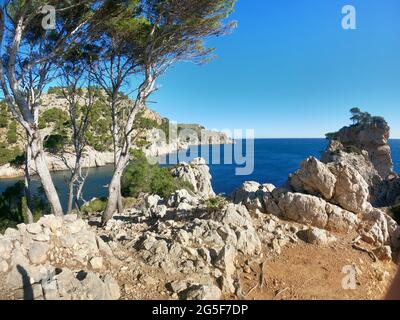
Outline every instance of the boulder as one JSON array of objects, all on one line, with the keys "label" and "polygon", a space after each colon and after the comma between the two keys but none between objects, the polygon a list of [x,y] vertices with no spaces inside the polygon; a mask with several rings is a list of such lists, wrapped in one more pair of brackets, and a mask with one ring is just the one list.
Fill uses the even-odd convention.
[{"label": "boulder", "polygon": [[298,193],[289,193],[282,193],[278,203],[280,210],[284,216],[286,218],[299,223],[307,225],[311,225],[320,228],[326,228],[329,218],[326,209],[327,203],[322,199],[314,196]]},{"label": "boulder", "polygon": [[359,228],[359,233],[364,241],[371,244],[378,246],[383,246],[388,245],[396,249],[400,248],[400,229],[397,223],[389,216],[381,210],[377,209],[374,209],[364,215]]},{"label": "boulder", "polygon": [[11,256],[11,253],[13,249],[13,246],[12,241],[6,238],[0,238],[0,259],[8,260]]},{"label": "boulder", "polygon": [[338,164],[330,167],[336,178],[336,182],[334,194],[334,201],[341,207],[357,214],[361,214],[367,211],[371,208],[371,204],[369,202],[369,187],[362,176],[353,168],[346,165]]},{"label": "boulder", "polygon": [[318,196],[322,196],[326,200],[332,199],[335,189],[336,179],[335,175],[331,172],[327,166],[313,157],[310,157],[302,162],[300,170],[293,174],[290,180],[291,187],[297,192],[306,192]]},{"label": "boulder", "polygon": [[245,182],[237,189],[232,193],[232,199],[233,203],[238,204],[242,203],[245,204],[250,202],[250,201],[255,199],[257,193],[260,189],[262,185],[258,183],[253,181],[248,181],[246,182]]},{"label": "boulder", "polygon": [[49,248],[48,244],[40,242],[33,242],[31,246],[28,251],[28,256],[30,260],[33,264],[38,264],[36,265],[43,264],[47,259],[47,253],[49,249]]},{"label": "boulder", "polygon": [[306,243],[318,245],[326,245],[336,240],[336,238],[332,236],[331,236],[324,230],[323,230],[316,228],[309,228],[311,229],[301,230],[297,232],[297,236]]}]

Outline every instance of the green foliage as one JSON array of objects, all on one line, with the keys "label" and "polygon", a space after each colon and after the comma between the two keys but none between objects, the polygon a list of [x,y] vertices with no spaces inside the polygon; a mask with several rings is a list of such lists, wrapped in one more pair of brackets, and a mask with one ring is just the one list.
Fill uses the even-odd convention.
[{"label": "green foliage", "polygon": [[107,198],[102,198],[104,197],[96,199],[95,199],[82,206],[81,211],[83,213],[98,213],[104,211],[106,207],[107,202]]},{"label": "green foliage", "polygon": [[91,109],[90,116],[90,125],[86,133],[86,138],[89,145],[93,147],[96,151],[103,152],[109,150],[112,144],[111,127],[112,123],[110,110],[107,104],[106,105],[102,99],[98,99],[93,105]]},{"label": "green foliage", "polygon": [[221,211],[225,205],[227,201],[222,197],[214,197],[206,200],[205,203],[206,210],[210,213]]},{"label": "green foliage", "polygon": [[17,158],[23,154],[21,150],[17,147],[15,148],[11,148],[5,144],[4,143],[0,143],[0,165],[3,165],[12,162]]},{"label": "green foliage", "polygon": [[346,153],[350,153],[354,154],[359,155],[362,153],[361,149],[357,146],[353,144],[350,144],[345,146],[344,150]]},{"label": "green foliage", "polygon": [[7,128],[8,126],[10,116],[8,112],[6,104],[2,101],[1,103],[0,101],[0,128]]},{"label": "green foliage", "polygon": [[63,98],[64,97],[63,90],[61,87],[51,87],[49,88],[47,93],[50,94],[55,95],[60,98]]},{"label": "green foliage", "polygon": [[48,150],[50,152],[54,154],[60,152],[66,144],[67,143],[67,139],[64,135],[56,134],[54,135],[50,135],[47,137],[46,138],[44,142],[44,148]]},{"label": "green foliage", "polygon": [[333,132],[325,134],[326,138],[326,139],[330,140],[333,140],[337,139],[337,132]]},{"label": "green foliage", "polygon": [[59,132],[63,132],[65,129],[66,123],[69,119],[68,113],[65,111],[59,108],[51,108],[42,113],[39,118],[39,129],[43,129],[47,127],[52,124],[54,127],[55,131]]},{"label": "green foliage", "polygon": [[379,128],[386,128],[388,125],[386,121],[383,117],[376,116],[372,116],[371,114],[367,112],[363,112],[358,108],[353,108],[349,111],[352,115],[351,119],[353,122],[353,126],[360,126],[371,125],[375,126]]},{"label": "green foliage", "polygon": [[168,142],[169,138],[170,140],[170,123],[169,119],[165,118],[163,120],[162,118],[162,123],[159,127],[159,129],[161,129],[164,133]]},{"label": "green foliage", "polygon": [[[374,126],[378,128],[384,129],[388,129],[388,124],[384,118],[379,116],[373,116],[367,112],[363,112],[358,108],[352,108],[349,112],[353,115],[350,119],[353,123],[351,127],[355,130],[359,130],[366,126]],[[326,134],[326,138],[331,141],[338,139],[338,132],[331,132]],[[354,148],[350,147],[349,151],[345,151],[348,152],[356,153]]]},{"label": "green foliage", "polygon": [[17,123],[14,121],[12,121],[9,126],[8,129],[7,133],[7,137],[6,137],[9,144],[14,144],[18,141],[17,128]]},{"label": "green foliage", "polygon": [[121,181],[122,184],[121,189],[123,197],[136,197],[141,193],[146,193],[157,194],[164,198],[168,197],[177,190],[182,189],[186,189],[191,192],[194,188],[180,179],[174,178],[170,172],[170,168],[162,168],[158,165],[149,164],[143,152],[136,150],[133,153],[133,159],[129,164],[124,172]]},{"label": "green foliage", "polygon": [[[23,152],[19,153],[18,153],[15,158],[10,161],[9,162],[11,166],[16,167],[20,167],[24,165],[26,160],[26,154],[25,152],[21,153]],[[17,150],[19,151],[18,148]]]},{"label": "green foliage", "polygon": [[[24,184],[21,180],[14,185],[6,189],[0,196],[0,233],[4,232],[6,228],[13,227],[21,223],[28,223],[27,214],[27,203],[24,191]],[[37,196],[32,199],[33,211],[33,216],[35,221],[39,219],[43,214],[48,214],[50,211],[49,207],[42,198]]]}]

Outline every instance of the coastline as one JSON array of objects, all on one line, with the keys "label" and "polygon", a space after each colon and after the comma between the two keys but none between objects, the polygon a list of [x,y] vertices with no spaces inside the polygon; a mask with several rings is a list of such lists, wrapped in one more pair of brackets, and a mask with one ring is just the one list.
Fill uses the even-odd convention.
[{"label": "coastline", "polygon": [[[112,152],[98,152],[92,149],[88,151],[87,156],[83,159],[84,163],[82,167],[86,169],[91,168],[100,168],[114,164],[114,157]],[[170,154],[189,149],[190,146],[200,146],[207,145],[202,143],[191,145],[179,142],[175,142],[162,146],[154,146],[154,149],[144,150],[145,154],[149,157],[161,157]],[[16,179],[24,176],[24,169],[21,167],[14,167],[9,164],[6,164],[0,167],[0,181],[10,179]],[[46,160],[51,172],[57,172],[68,171],[67,167],[60,157],[52,155],[46,152]],[[230,141],[218,144],[207,144],[210,145],[216,145],[235,144],[235,140],[230,140]],[[30,176],[36,176],[37,174],[33,165],[30,169]],[[72,163],[74,160],[73,156],[69,154],[66,158],[69,163]],[[175,148],[173,148],[174,145],[179,145]]]}]

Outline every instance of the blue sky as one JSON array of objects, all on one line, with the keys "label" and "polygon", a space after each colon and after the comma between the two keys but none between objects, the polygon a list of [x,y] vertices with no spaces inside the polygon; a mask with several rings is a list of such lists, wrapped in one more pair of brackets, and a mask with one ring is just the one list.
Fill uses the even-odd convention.
[{"label": "blue sky", "polygon": [[[217,59],[204,66],[182,63],[175,66],[159,81],[160,90],[150,99],[158,103],[149,105],[158,112],[174,121],[200,123],[211,129],[241,129],[254,128],[256,137],[323,137],[326,132],[333,131],[349,123],[349,109],[356,106],[373,114],[385,116],[392,128],[392,137],[400,138],[400,0],[239,0],[232,18],[238,21],[238,28],[229,36],[210,40],[209,44],[216,47]],[[355,6],[357,13],[357,30],[343,30],[341,26],[341,8],[347,4]]]}]

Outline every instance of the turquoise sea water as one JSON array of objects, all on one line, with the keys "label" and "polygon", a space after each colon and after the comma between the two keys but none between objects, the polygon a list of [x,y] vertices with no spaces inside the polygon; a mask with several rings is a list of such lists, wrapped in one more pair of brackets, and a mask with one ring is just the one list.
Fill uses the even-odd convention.
[{"label": "turquoise sea water", "polygon": [[[271,183],[277,186],[282,185],[286,180],[289,174],[297,170],[301,162],[306,158],[310,156],[320,157],[321,153],[327,147],[327,140],[323,139],[256,139],[254,145],[254,171],[251,175],[243,176],[239,176],[235,175],[236,164],[214,164],[210,163],[210,171],[213,178],[212,181],[213,187],[216,193],[224,193],[229,194],[243,182],[251,180],[263,183]],[[92,168],[84,188],[84,196],[86,200],[96,197],[106,196],[107,192],[106,186],[109,182],[112,174],[112,165],[100,168]],[[64,207],[66,206],[67,198],[67,189],[65,181],[68,172],[55,172],[52,175]],[[400,140],[391,140],[390,143],[396,172],[400,172]],[[10,186],[20,179],[2,179],[0,182],[0,192],[2,192],[9,186]],[[220,155],[222,163],[224,158],[224,146],[220,146],[221,150]],[[39,183],[34,176],[34,187],[38,187]],[[170,155],[172,160],[174,155]]]}]

